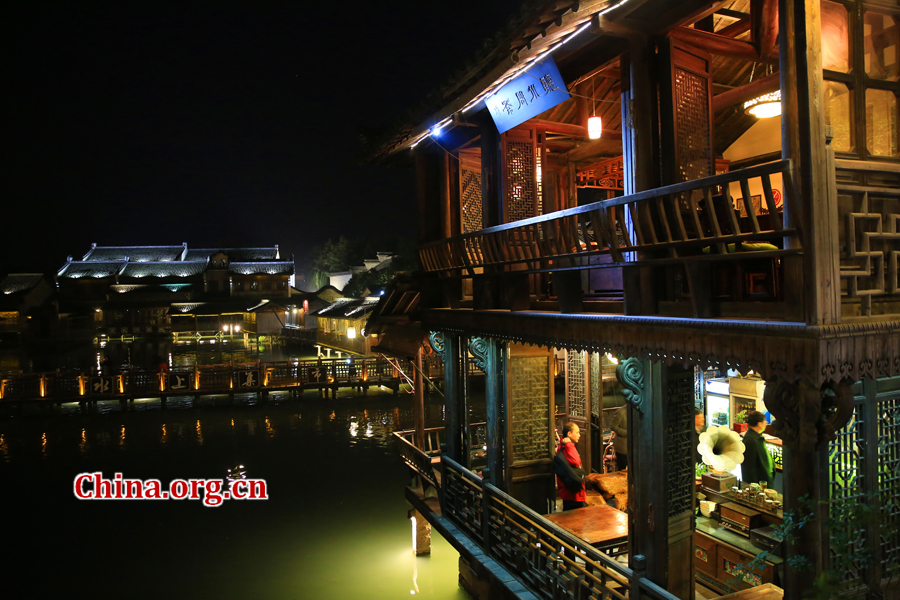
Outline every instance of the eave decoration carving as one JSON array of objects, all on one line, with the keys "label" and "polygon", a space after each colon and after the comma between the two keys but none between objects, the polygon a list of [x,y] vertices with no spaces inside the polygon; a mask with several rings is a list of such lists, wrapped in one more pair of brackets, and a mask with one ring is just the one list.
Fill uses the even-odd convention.
[{"label": "eave decoration carving", "polygon": [[644,398],[644,382],[643,365],[640,359],[631,357],[620,361],[616,368],[616,377],[623,386],[623,395],[627,401],[634,406],[637,410],[641,410],[641,406]]},{"label": "eave decoration carving", "polygon": [[852,416],[854,408],[853,396],[850,389],[851,382],[846,379],[839,382],[827,381],[821,387],[817,387],[804,380],[792,382],[778,376],[767,381],[764,396],[766,407],[775,419],[774,425],[777,436],[781,438],[787,446],[806,451],[812,451],[835,439],[835,433],[846,425]]},{"label": "eave decoration carving", "polygon": [[469,340],[468,348],[473,357],[475,366],[486,373],[486,367],[488,347],[488,343],[486,339],[474,337]]},{"label": "eave decoration carving", "polygon": [[804,379],[818,387],[826,382],[839,383],[846,379],[854,381],[866,376],[875,378],[900,375],[900,321],[859,322],[827,326],[807,326],[801,323],[648,317],[590,314],[563,314],[539,312],[486,311],[435,309],[423,314],[423,325],[428,328],[472,337],[485,337],[540,346],[613,354],[620,358],[647,359],[703,368],[735,369],[743,373],[752,370],[767,378],[776,376],[791,382]]},{"label": "eave decoration carving", "polygon": [[446,346],[445,346],[443,333],[439,331],[431,331],[429,334],[429,344],[434,351],[441,359],[442,363],[446,364],[446,358],[445,354]]}]

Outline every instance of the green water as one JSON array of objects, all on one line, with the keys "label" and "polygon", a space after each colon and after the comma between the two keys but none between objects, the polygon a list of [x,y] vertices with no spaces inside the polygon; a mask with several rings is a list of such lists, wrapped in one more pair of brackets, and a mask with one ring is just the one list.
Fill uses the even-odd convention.
[{"label": "green water", "polygon": [[[390,432],[412,427],[411,395],[321,400],[311,393],[299,401],[275,398],[267,404],[224,406],[211,399],[195,410],[186,399],[162,411],[157,401],[138,401],[133,412],[121,412],[118,403],[101,403],[98,414],[80,415],[76,406],[63,406],[61,415],[0,420],[0,575],[6,598],[79,597],[106,598],[406,598],[412,595],[441,599],[469,597],[458,587],[458,554],[436,533],[431,557],[413,557],[412,534],[403,493],[408,474],[398,457]],[[101,471],[109,479],[117,471],[129,478],[157,478],[165,484],[175,478],[222,478],[235,464],[244,464],[250,477],[266,479],[269,501],[228,501],[213,509],[198,501],[80,501],[73,496],[73,479],[79,472]],[[428,426],[441,425],[440,397],[431,397],[427,409]]]}]

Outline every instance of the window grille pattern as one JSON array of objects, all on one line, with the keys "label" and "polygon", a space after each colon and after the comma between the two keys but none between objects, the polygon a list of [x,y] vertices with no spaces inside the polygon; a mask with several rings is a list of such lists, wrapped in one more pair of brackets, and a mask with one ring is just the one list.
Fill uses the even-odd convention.
[{"label": "window grille pattern", "polygon": [[536,200],[534,146],[533,142],[519,141],[506,141],[506,185],[505,189],[507,222],[517,221],[534,216]]},{"label": "window grille pattern", "polygon": [[878,470],[882,505],[881,548],[883,577],[897,576],[897,570],[900,563],[900,398],[895,391],[891,396],[879,396],[877,404],[878,426]]},{"label": "window grille pattern", "polygon": [[695,467],[693,463],[692,434],[694,423],[694,386],[693,371],[686,370],[682,373],[668,373],[667,384],[666,418],[668,446],[668,478],[669,518],[692,510],[695,474]]},{"label": "window grille pattern", "polygon": [[460,197],[462,205],[462,213],[463,233],[468,233],[477,231],[483,228],[482,214],[482,187],[481,173],[479,170],[469,169],[461,166],[460,173]]},{"label": "window grille pattern", "polygon": [[710,145],[710,123],[708,83],[707,79],[685,70],[675,68],[675,100],[677,131],[676,147],[678,158],[678,166],[682,180],[687,181],[706,177],[714,173],[712,166],[712,155]]},{"label": "window grille pattern", "polygon": [[601,355],[598,353],[590,353],[590,377],[591,399],[591,412],[594,417],[599,417],[602,404],[602,387],[601,364]]},{"label": "window grille pattern", "polygon": [[512,357],[509,362],[509,379],[510,401],[509,406],[512,465],[520,462],[548,458],[549,450],[549,391],[550,387],[548,361],[547,357]]},{"label": "window grille pattern", "polygon": [[[865,444],[864,437],[865,424],[864,417],[864,397],[858,395],[855,399],[854,415],[845,427],[836,434],[836,439],[829,443],[829,463],[830,499],[836,506],[852,502],[862,502],[865,494],[864,467],[863,461]],[[865,539],[864,531],[854,524],[847,523],[847,529],[844,533],[853,535],[847,547],[839,547],[833,539],[830,550],[833,565],[843,564],[842,557],[860,552]],[[841,576],[844,581],[854,580],[862,576],[862,565],[855,564],[847,566]]]},{"label": "window grille pattern", "polygon": [[570,351],[566,353],[567,400],[568,412],[570,417],[581,418],[586,418],[586,398],[585,363],[586,351]]}]

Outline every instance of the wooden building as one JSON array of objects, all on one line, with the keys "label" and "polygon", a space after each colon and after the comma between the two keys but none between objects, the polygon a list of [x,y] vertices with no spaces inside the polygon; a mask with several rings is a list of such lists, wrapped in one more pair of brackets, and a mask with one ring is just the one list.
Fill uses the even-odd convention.
[{"label": "wooden building", "polygon": [[[440,491],[440,506],[410,492],[411,501],[460,551],[471,570],[511,597],[522,587],[541,598],[674,597],[691,599],[700,587],[720,593],[772,580],[796,599],[827,571],[868,597],[898,597],[900,580],[900,276],[898,272],[900,201],[897,102],[900,85],[899,4],[894,0],[703,0],[558,1],[530,3],[446,84],[423,101],[420,113],[373,149],[372,160],[412,164],[417,174],[421,306],[415,317],[446,365],[442,467],[434,474],[425,431],[417,431],[403,458]],[[761,572],[736,581],[735,566],[753,558],[748,549],[709,534],[698,525],[692,440],[696,374],[710,369],[758,374],[765,379],[764,402],[783,446],[783,514],[798,516],[813,502],[815,515]],[[578,446],[587,468],[599,469],[602,388],[612,371],[628,403],[627,570],[542,516],[556,495],[551,465],[555,430],[565,421],[578,422],[586,433]],[[467,364],[472,355],[487,376],[486,468],[475,474],[470,450],[474,440],[467,409]],[[827,515],[839,515],[864,504],[875,518],[842,522],[829,532]],[[565,409],[557,415],[553,364],[564,355]],[[759,119],[750,112],[766,108],[782,116]]]},{"label": "wooden building", "polygon": [[329,356],[332,350],[343,353],[367,356],[372,354],[371,348],[376,345],[380,339],[378,335],[367,335],[365,331],[368,318],[379,301],[380,297],[364,297],[362,298],[340,298],[314,313],[313,316],[317,319],[316,344],[325,349]]},{"label": "wooden building", "polygon": [[[294,267],[293,258],[282,260],[278,247],[258,248],[191,249],[186,243],[180,246],[99,246],[95,244],[81,260],[68,259],[57,275],[62,315],[68,320],[77,321],[90,319],[94,326],[91,334],[111,337],[179,334],[220,335],[226,322],[230,328],[232,319],[219,317],[236,313],[253,326],[244,333],[256,333],[256,319],[248,311],[263,300],[288,299],[292,291]],[[173,325],[172,316],[190,314],[203,305],[203,319],[180,319]],[[217,329],[207,329],[213,311],[216,315]]]}]

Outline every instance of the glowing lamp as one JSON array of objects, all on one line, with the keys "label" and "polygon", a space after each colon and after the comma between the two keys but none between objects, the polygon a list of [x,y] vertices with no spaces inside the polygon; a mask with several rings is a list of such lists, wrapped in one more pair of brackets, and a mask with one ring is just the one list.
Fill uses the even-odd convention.
[{"label": "glowing lamp", "polygon": [[240,330],[240,326],[239,325],[235,325],[234,327],[234,331],[237,332],[241,331]]},{"label": "glowing lamp", "polygon": [[230,326],[227,325],[223,326],[223,331],[227,332],[228,330],[229,332],[229,327]]},{"label": "glowing lamp", "polygon": [[347,331],[347,335],[348,339],[354,339],[356,336],[356,328],[354,327],[348,327]]},{"label": "glowing lamp", "polygon": [[601,138],[602,134],[602,121],[601,117],[593,116],[588,119],[588,135],[589,139],[597,139]]},{"label": "glowing lamp", "polygon": [[781,114],[781,93],[779,89],[774,92],[765,94],[744,103],[743,107],[746,114],[752,115],[760,119],[778,116]]}]

